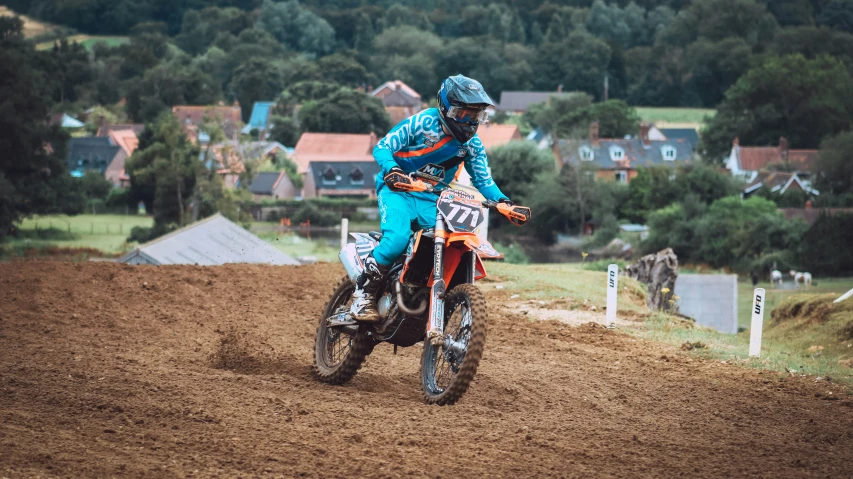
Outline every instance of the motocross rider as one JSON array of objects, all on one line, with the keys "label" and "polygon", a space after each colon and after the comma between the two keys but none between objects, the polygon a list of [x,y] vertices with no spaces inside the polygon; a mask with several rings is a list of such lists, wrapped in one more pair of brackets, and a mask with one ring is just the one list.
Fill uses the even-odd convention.
[{"label": "motocross rider", "polygon": [[485,148],[476,133],[479,125],[489,119],[485,108],[494,107],[494,103],[477,80],[458,75],[445,79],[437,95],[437,108],[426,109],[399,123],[374,147],[373,156],[382,169],[376,179],[382,237],[379,244],[365,260],[363,273],[358,277],[350,313],[357,321],[375,322],[380,319],[375,305],[382,279],[396,260],[403,254],[408,245],[414,223],[419,230],[434,227],[437,211],[434,194],[415,192],[395,192],[386,184],[394,173],[411,173],[428,164],[437,164],[445,168],[447,178],[453,178],[462,163],[472,179],[472,183],[487,200],[512,204],[509,198],[503,194],[491,177]]}]

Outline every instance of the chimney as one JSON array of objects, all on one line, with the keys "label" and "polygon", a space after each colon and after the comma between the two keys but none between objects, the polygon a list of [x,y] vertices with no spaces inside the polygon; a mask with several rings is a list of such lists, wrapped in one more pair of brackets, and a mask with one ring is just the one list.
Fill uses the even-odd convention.
[{"label": "chimney", "polygon": [[563,89],[563,85],[562,83],[558,85],[557,90],[558,93],[562,93]]},{"label": "chimney", "polygon": [[806,209],[812,209],[813,205],[812,200],[810,199],[806,201],[805,206]]},{"label": "chimney", "polygon": [[739,138],[737,137],[734,138],[732,145],[733,143],[733,147],[738,147],[739,145]]},{"label": "chimney", "polygon": [[651,143],[649,136],[650,129],[651,125],[648,123],[641,123],[639,129],[639,136],[643,143],[644,147],[649,147]]},{"label": "chimney", "polygon": [[779,142],[779,155],[783,165],[788,166],[788,140],[784,137],[780,137]]},{"label": "chimney", "polygon": [[599,122],[591,122],[589,129],[589,140],[596,149],[599,145]]}]

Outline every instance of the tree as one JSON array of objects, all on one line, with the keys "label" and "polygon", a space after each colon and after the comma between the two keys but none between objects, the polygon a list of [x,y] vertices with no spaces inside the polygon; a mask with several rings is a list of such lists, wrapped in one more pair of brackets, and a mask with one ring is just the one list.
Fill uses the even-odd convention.
[{"label": "tree", "polygon": [[823,194],[841,195],[853,192],[853,132],[848,131],[825,139],[821,142],[819,157],[814,167],[816,188]]},{"label": "tree", "polygon": [[705,0],[700,2],[692,2],[689,7],[681,11],[661,35],[660,40],[672,46],[685,46],[700,38],[716,42],[732,37],[744,38],[752,46],[768,43],[773,38],[778,26],[773,16],[766,11],[764,5],[754,0]]},{"label": "tree", "polygon": [[185,224],[188,217],[186,213],[189,198],[195,187],[198,173],[201,167],[198,148],[188,141],[177,119],[168,112],[164,112],[152,123],[147,125],[140,137],[139,147],[127,161],[125,167],[130,179],[130,192],[134,202],[143,201],[147,211],[153,211],[155,227],[161,233]]},{"label": "tree", "polygon": [[324,81],[354,87],[366,85],[370,76],[364,66],[353,58],[340,53],[337,53],[321,58],[317,63],[321,75]]},{"label": "tree", "polygon": [[772,45],[773,51],[779,55],[801,54],[810,60],[822,55],[830,55],[844,62],[848,69],[853,71],[853,34],[834,30],[824,27],[817,28],[810,26],[784,29],[777,34]]},{"label": "tree", "polygon": [[803,235],[800,256],[801,264],[808,267],[808,271],[818,275],[827,276],[848,276],[853,274],[853,248],[850,248],[850,231],[853,231],[853,214],[821,214],[815,222]]},{"label": "tree", "polygon": [[310,11],[302,7],[297,0],[275,3],[270,0],[264,0],[261,7],[257,23],[258,28],[267,31],[282,43],[297,51],[313,55],[321,55],[331,52],[335,45],[335,31],[327,21]]},{"label": "tree", "polygon": [[573,92],[568,94],[553,97],[546,103],[531,106],[530,110],[526,116],[531,124],[552,133],[558,138],[574,138],[585,134],[590,124],[595,121],[599,123],[599,129],[601,137],[610,138],[621,138],[627,135],[635,133],[641,121],[635,109],[621,100],[610,100],[606,102],[592,103],[592,98],[584,93]]},{"label": "tree", "polygon": [[539,47],[536,58],[532,60],[533,71],[537,72],[537,76],[533,82],[534,88],[547,91],[556,90],[557,86],[562,84],[564,89],[584,91],[598,98],[603,96],[603,84],[605,73],[610,61],[611,49],[606,43],[585,32],[575,31],[562,41],[557,43],[546,41]]},{"label": "tree", "polygon": [[829,27],[833,29],[843,31],[849,33],[853,33],[853,0],[832,0],[824,7],[817,19],[817,24]]},{"label": "tree", "polygon": [[506,145],[494,148],[488,152],[489,162],[494,180],[505,194],[515,202],[523,204],[528,202],[534,196],[533,183],[535,179],[540,173],[547,172],[555,173],[555,165],[554,158],[550,151],[539,149],[533,142],[511,142]]},{"label": "tree", "polygon": [[838,133],[850,127],[853,116],[853,78],[840,61],[824,55],[810,61],[801,55],[788,55],[781,57],[770,57],[762,64],[752,69],[737,81],[733,87],[727,91],[715,117],[711,120],[703,133],[703,146],[707,157],[717,161],[723,158],[730,148],[733,139],[738,136],[742,145],[775,145],[780,136],[787,137],[792,148],[816,148],[823,137]]},{"label": "tree", "polygon": [[391,129],[391,121],[382,104],[381,100],[358,91],[343,88],[326,98],[305,103],[299,112],[299,118],[301,129],[307,132],[351,133],[374,133],[378,136],[383,136]]},{"label": "tree", "polygon": [[50,96],[55,80],[44,67],[48,59],[23,38],[23,23],[19,18],[0,17],[0,89],[3,93],[0,97],[0,149],[3,153],[0,157],[0,239],[6,236],[16,222],[30,215],[56,213],[75,214],[81,211],[84,205],[82,195],[74,188],[66,167],[64,145],[68,137],[56,127],[47,125]]},{"label": "tree", "polygon": [[284,87],[280,71],[277,67],[268,60],[253,58],[242,65],[235,71],[231,85],[231,89],[240,104],[243,114],[243,121],[248,122],[254,103],[258,101],[269,101],[276,98],[280,94]]}]

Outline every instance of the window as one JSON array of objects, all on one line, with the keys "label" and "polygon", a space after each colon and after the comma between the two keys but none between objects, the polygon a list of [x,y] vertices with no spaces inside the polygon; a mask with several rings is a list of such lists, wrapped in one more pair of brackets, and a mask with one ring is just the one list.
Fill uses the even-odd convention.
[{"label": "window", "polygon": [[351,184],[356,185],[364,185],[364,174],[362,170],[358,167],[357,167],[352,170],[350,174],[350,178]]},{"label": "window", "polygon": [[618,171],[616,172],[615,173],[615,178],[616,182],[625,184],[626,182],[627,184],[627,172],[623,171]]},{"label": "window", "polygon": [[612,161],[623,161],[625,158],[625,151],[622,147],[616,146],[610,146],[610,153]]},{"label": "window", "polygon": [[331,167],[327,167],[324,171],[322,175],[322,183],[325,185],[335,185],[338,179],[336,172]]},{"label": "window", "polygon": [[676,150],[674,146],[669,145],[665,145],[661,147],[661,152],[662,156],[665,161],[675,161],[676,157]]},{"label": "window", "polygon": [[579,155],[582,161],[592,161],[594,158],[594,151],[590,147],[586,146],[581,146],[578,151],[579,151]]}]

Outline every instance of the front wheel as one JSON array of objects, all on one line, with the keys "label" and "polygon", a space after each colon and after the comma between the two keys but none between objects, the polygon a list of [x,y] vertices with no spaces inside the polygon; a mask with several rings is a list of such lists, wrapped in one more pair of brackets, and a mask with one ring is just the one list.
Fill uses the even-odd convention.
[{"label": "front wheel", "polygon": [[460,284],[445,295],[445,309],[444,344],[436,345],[425,339],[421,365],[422,383],[427,404],[452,405],[466,392],[477,370],[484,348],[488,312],[485,298],[482,292],[472,284]]},{"label": "front wheel", "polygon": [[351,335],[339,327],[335,328],[329,327],[327,318],[339,313],[349,310],[352,300],[352,296],[355,288],[348,277],[344,277],[333,293],[323,312],[317,328],[315,341],[314,374],[317,379],[326,383],[339,385],[347,382],[354,377],[366,358],[372,351],[375,344],[374,340],[368,336],[364,326],[359,326],[357,332]]}]

